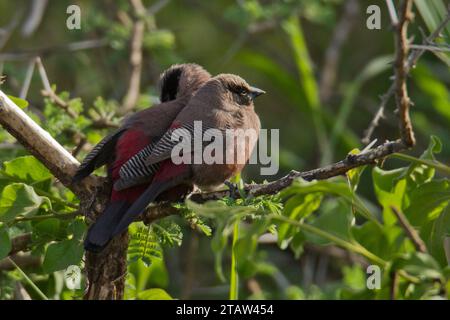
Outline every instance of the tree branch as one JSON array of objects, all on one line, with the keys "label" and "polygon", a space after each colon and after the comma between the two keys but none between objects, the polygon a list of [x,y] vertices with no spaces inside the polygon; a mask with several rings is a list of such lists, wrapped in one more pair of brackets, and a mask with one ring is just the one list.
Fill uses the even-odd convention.
[{"label": "tree branch", "polygon": [[38,56],[43,57],[53,54],[61,52],[72,52],[89,49],[93,49],[107,46],[108,42],[107,39],[92,39],[90,40],[86,40],[53,46],[29,50],[24,50],[8,52],[0,53],[0,61],[13,61],[28,60],[34,58]]},{"label": "tree branch", "polygon": [[395,93],[397,108],[399,109],[400,119],[399,125],[400,129],[400,135],[404,143],[409,147],[415,146],[415,139],[409,114],[409,111],[411,104],[407,89],[407,78],[409,70],[407,63],[409,48],[409,43],[407,37],[407,30],[409,22],[413,19],[412,8],[412,0],[403,0],[401,4],[399,19],[399,21],[395,38],[396,49],[395,72]]},{"label": "tree branch", "polygon": [[[65,149],[13,102],[0,90],[0,124],[52,172],[52,174],[77,195],[80,200],[80,211],[90,220],[103,210],[109,194],[110,187],[104,178],[92,176],[88,177],[78,184],[71,184],[72,178],[80,163]],[[121,298],[123,294],[124,282],[123,278],[115,282],[119,275],[123,275],[126,271],[127,233],[125,232],[122,236],[115,239],[109,247],[100,255],[86,254],[86,267],[88,271],[88,281],[90,285],[86,297],[90,299],[106,299]]]},{"label": "tree branch", "polygon": [[143,60],[142,62],[143,51],[142,47],[145,28],[145,22],[142,16],[146,14],[146,10],[141,1],[142,0],[131,0],[135,15],[133,26],[133,30],[130,47],[130,61],[131,71],[128,85],[128,89],[122,105],[118,111],[121,116],[133,110],[139,97]]},{"label": "tree branch", "polygon": [[[374,131],[379,124],[380,120],[384,117],[384,111],[389,100],[394,94],[396,90],[396,82],[394,81],[391,85],[386,93],[382,96],[379,108],[364,134],[362,141],[364,144],[368,144],[371,140]],[[423,44],[426,45],[435,40],[441,33],[449,22],[450,20],[450,6],[449,6],[446,17],[427,38],[423,40]],[[404,72],[408,73],[417,63],[419,59],[427,50],[423,48],[419,49],[416,49],[412,51],[407,60],[407,65]]]},{"label": "tree branch", "polygon": [[90,190],[100,182],[98,178],[90,177],[77,185],[71,185],[71,180],[77,169],[79,162],[47,132],[37,124],[5,94],[0,89],[0,124],[22,144],[32,154],[46,166],[52,173],[59,180],[79,197],[84,198]]},{"label": "tree branch", "polygon": [[322,102],[326,102],[330,99],[335,82],[337,73],[338,63],[340,58],[342,46],[346,41],[359,11],[359,4],[357,0],[347,0],[344,6],[344,11],[340,20],[334,29],[335,30],[330,44],[325,53],[325,60],[320,79],[320,98]]},{"label": "tree branch", "polygon": [[32,234],[30,233],[25,233],[11,239],[11,249],[9,253],[8,252],[8,256],[13,255],[20,251],[24,251],[27,250],[32,240]]},{"label": "tree branch", "polygon": [[415,247],[417,251],[424,253],[428,252],[427,251],[427,248],[425,244],[417,232],[409,222],[405,215],[398,209],[396,207],[392,206],[391,205],[391,210],[395,215],[401,227],[405,230],[406,234],[410,240],[411,240]]}]

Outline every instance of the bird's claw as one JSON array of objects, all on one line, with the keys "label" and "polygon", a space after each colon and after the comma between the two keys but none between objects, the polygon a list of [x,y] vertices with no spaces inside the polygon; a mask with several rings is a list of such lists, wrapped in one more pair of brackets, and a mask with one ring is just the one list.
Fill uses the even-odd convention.
[{"label": "bird's claw", "polygon": [[236,199],[236,195],[239,194],[239,188],[237,184],[229,181],[228,180],[223,183],[229,188],[230,196],[231,198]]}]

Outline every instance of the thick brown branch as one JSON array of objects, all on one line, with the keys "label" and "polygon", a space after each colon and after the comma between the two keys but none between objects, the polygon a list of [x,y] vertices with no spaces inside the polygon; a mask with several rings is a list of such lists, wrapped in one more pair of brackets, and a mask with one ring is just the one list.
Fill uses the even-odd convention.
[{"label": "thick brown branch", "polygon": [[[79,184],[72,184],[71,180],[79,165],[78,161],[43,129],[38,125],[22,110],[16,105],[0,90],[0,124],[11,134],[32,154],[46,166],[56,178],[75,193],[80,198],[80,209],[89,219],[103,210],[108,192],[108,183],[102,178],[92,176],[85,179]],[[103,264],[99,264],[99,258],[92,255],[86,257],[86,267],[88,271],[88,279],[93,288],[89,292],[88,298],[97,299],[120,297],[123,293],[124,280],[113,281],[126,272],[126,260],[127,232],[121,236],[122,242],[115,247],[110,246],[102,253]],[[105,273],[101,266],[107,264],[109,273]],[[119,257],[122,262],[118,262]]]},{"label": "thick brown branch", "polygon": [[32,154],[46,166],[52,173],[57,178],[67,187],[80,197],[85,197],[93,187],[98,185],[98,179],[91,177],[77,185],[71,185],[71,179],[77,169],[79,162],[65,149],[44,130],[37,124],[22,110],[14,103],[0,89],[0,124],[12,135]]}]

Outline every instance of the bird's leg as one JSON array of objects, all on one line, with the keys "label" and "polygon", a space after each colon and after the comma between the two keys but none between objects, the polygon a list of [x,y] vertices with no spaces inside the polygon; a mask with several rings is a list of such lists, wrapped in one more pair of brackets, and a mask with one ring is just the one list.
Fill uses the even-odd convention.
[{"label": "bird's leg", "polygon": [[231,198],[235,200],[239,197],[236,196],[239,195],[239,188],[237,184],[237,183],[232,182],[228,180],[227,180],[223,183],[229,188],[230,196]]}]

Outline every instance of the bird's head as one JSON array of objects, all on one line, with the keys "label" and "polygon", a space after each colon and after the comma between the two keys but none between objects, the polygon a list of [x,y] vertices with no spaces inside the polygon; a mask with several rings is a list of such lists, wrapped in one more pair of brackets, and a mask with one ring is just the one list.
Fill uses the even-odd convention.
[{"label": "bird's head", "polygon": [[182,96],[191,95],[196,92],[199,88],[211,78],[211,76],[204,68],[197,64],[191,63],[184,64],[177,64],[172,66],[161,74],[159,81],[159,85],[161,93],[160,98],[161,102],[165,102],[177,99]]},{"label": "bird's head", "polygon": [[253,102],[255,98],[265,93],[266,92],[255,87],[250,86],[245,80],[240,77],[236,75],[230,74],[220,74],[208,81],[208,84],[211,83],[211,90],[215,92],[222,100],[227,102],[227,105],[240,108],[253,107]]}]

